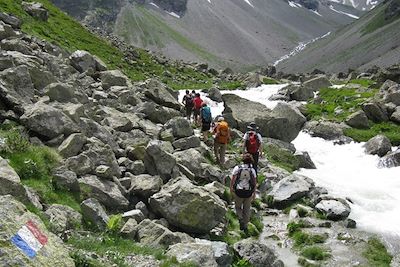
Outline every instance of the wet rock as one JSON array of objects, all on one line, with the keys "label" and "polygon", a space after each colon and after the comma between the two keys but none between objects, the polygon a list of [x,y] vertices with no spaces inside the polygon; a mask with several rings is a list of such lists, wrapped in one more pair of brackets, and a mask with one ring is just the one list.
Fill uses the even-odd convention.
[{"label": "wet rock", "polygon": [[56,204],[53,204],[46,210],[45,215],[48,219],[50,224],[50,228],[52,232],[57,233],[62,233],[68,230],[78,228],[82,223],[82,215],[68,206]]},{"label": "wet rock", "polygon": [[226,212],[226,208],[222,200],[216,195],[208,191],[202,187],[196,186],[190,182],[187,178],[180,177],[169,182],[157,193],[152,196],[149,201],[150,205],[154,211],[160,214],[167,219],[169,223],[187,232],[196,233],[207,233],[221,222]]},{"label": "wet rock", "polygon": [[346,120],[346,124],[354,128],[361,129],[368,129],[369,127],[369,123],[368,118],[365,113],[364,111],[357,111],[349,116]]},{"label": "wet rock", "polygon": [[88,198],[90,199],[87,199],[81,203],[81,207],[83,218],[83,219],[99,229],[102,230],[106,229],[107,224],[109,220],[109,218],[106,212],[103,207],[98,200],[93,198]]},{"label": "wet rock", "polygon": [[389,153],[385,156],[380,159],[378,166],[380,167],[384,167],[389,168],[396,167],[400,166],[400,149],[396,149],[398,150]]},{"label": "wet rock", "polygon": [[350,207],[345,200],[341,199],[322,199],[315,207],[318,211],[326,215],[329,220],[343,220],[347,218],[351,211]]},{"label": "wet rock", "polygon": [[273,267],[283,266],[283,263],[276,256],[274,251],[265,245],[258,242],[252,239],[245,239],[234,244],[234,249],[237,254],[241,257],[245,259],[251,263],[255,267],[275,266]]},{"label": "wet rock", "polygon": [[218,267],[218,265],[214,257],[213,249],[212,249],[211,245],[207,244],[195,243],[191,243],[185,244],[181,243],[170,246],[167,252],[167,256],[175,257],[180,262],[191,261],[199,266],[203,266]]},{"label": "wet rock", "polygon": [[368,154],[375,155],[379,155],[377,156],[381,157],[387,154],[391,149],[392,148],[390,140],[385,136],[383,135],[377,135],[369,140],[369,141],[365,143],[364,148],[365,146],[365,152]]}]

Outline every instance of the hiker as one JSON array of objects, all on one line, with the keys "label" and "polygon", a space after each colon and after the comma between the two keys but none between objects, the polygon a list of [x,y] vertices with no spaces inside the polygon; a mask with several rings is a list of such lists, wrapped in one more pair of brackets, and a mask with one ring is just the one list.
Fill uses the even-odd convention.
[{"label": "hiker", "polygon": [[194,105],[193,100],[192,94],[190,94],[189,90],[186,90],[186,93],[184,97],[183,98],[182,103],[185,107],[186,115],[187,119],[190,121],[193,110]]},{"label": "hiker", "polygon": [[228,123],[224,120],[224,117],[220,116],[215,126],[213,131],[214,133],[214,152],[217,163],[221,165],[224,165],[225,161],[225,154],[227,147],[227,145],[231,139],[229,127]]},{"label": "hiker", "polygon": [[211,127],[212,119],[211,110],[209,106],[206,105],[208,104],[204,101],[201,108],[200,113],[201,129],[203,137],[203,141],[207,141],[208,137],[208,134]]},{"label": "hiker", "polygon": [[253,166],[257,174],[258,170],[258,166],[259,158],[263,156],[262,136],[258,133],[258,129],[257,125],[253,122],[251,122],[247,128],[247,132],[244,134],[243,139],[243,153],[248,153],[252,155],[254,161]]},{"label": "hiker", "polygon": [[250,153],[245,153],[242,158],[243,164],[234,167],[231,180],[230,187],[231,194],[234,196],[235,206],[236,213],[239,219],[240,225],[240,229],[247,232],[247,225],[250,220],[251,206],[251,202],[255,199],[256,183],[256,172],[253,166],[253,159]]},{"label": "hiker", "polygon": [[193,108],[194,120],[196,124],[197,126],[199,121],[200,110],[202,106],[203,101],[200,96],[200,93],[196,93],[195,96],[195,98],[193,100],[194,105]]}]

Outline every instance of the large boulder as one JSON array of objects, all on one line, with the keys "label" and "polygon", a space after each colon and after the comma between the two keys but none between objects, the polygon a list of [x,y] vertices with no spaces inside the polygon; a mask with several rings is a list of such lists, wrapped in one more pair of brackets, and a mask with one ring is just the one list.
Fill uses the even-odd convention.
[{"label": "large boulder", "polygon": [[22,5],[24,10],[30,15],[38,19],[43,21],[47,21],[49,16],[49,14],[48,10],[44,7],[42,3],[34,2],[23,2]]},{"label": "large boulder", "polygon": [[54,170],[52,176],[53,174],[53,179],[52,181],[55,188],[59,190],[74,192],[78,192],[80,191],[78,179],[76,173],[67,169],[67,168],[63,166]]},{"label": "large boulder", "polygon": [[400,106],[396,108],[396,109],[392,114],[390,118],[391,122],[392,121],[400,124]]},{"label": "large boulder", "polygon": [[[64,103],[65,102],[74,102],[75,92],[74,88],[70,85],[62,83],[52,83],[47,86],[44,89],[45,94],[49,97],[51,101],[56,101]],[[77,101],[75,98],[75,102]]]},{"label": "large boulder", "polygon": [[162,190],[151,197],[149,201],[150,205],[154,211],[160,214],[167,219],[169,223],[187,232],[196,233],[207,233],[222,221],[227,210],[223,202],[218,196],[199,186],[192,184],[190,180],[180,176],[179,178],[172,180],[163,186]]},{"label": "large boulder", "polygon": [[316,137],[320,137],[327,140],[333,140],[341,138],[344,135],[343,130],[345,127],[342,125],[337,123],[326,121],[310,121],[305,124],[304,128],[311,136]]},{"label": "large boulder", "polygon": [[[1,220],[0,235],[1,251],[0,266],[60,266],[71,267],[75,266],[74,261],[70,256],[68,248],[63,243],[61,239],[47,230],[41,219],[36,215],[28,211],[25,206],[9,195],[0,196],[0,216]],[[25,239],[32,245],[36,245],[37,251],[27,250]]]},{"label": "large boulder", "polygon": [[98,200],[102,204],[106,207],[111,210],[123,210],[127,208],[129,204],[129,202],[122,194],[118,186],[113,182],[106,180],[101,180],[95,176],[86,176],[79,179],[80,188],[82,195],[88,198],[94,198]]},{"label": "large boulder", "polygon": [[299,199],[306,195],[314,187],[314,183],[309,179],[303,176],[293,174],[281,180],[273,186],[272,190],[267,194],[273,198],[274,205],[279,206],[284,206],[290,204],[290,203]]},{"label": "large boulder", "polygon": [[400,149],[398,148],[397,150],[389,153],[380,159],[379,163],[379,167],[383,167],[388,168],[396,167],[400,166]]},{"label": "large boulder", "polygon": [[78,50],[77,49],[70,57],[71,65],[77,70],[80,72],[84,72],[89,70],[91,69],[94,71],[106,71],[107,69],[105,63],[95,56],[92,55],[86,51]]},{"label": "large boulder", "polygon": [[45,215],[48,219],[50,224],[50,230],[55,233],[59,234],[71,229],[74,229],[82,224],[82,215],[68,206],[56,204],[53,204],[46,210]]},{"label": "large boulder", "polygon": [[178,101],[176,97],[174,97],[164,84],[159,81],[156,79],[148,79],[144,85],[145,90],[144,91],[145,96],[152,100],[156,103],[163,106],[167,107],[172,108],[179,111],[181,109],[181,105]]},{"label": "large boulder", "polygon": [[392,146],[390,140],[386,136],[382,135],[377,135],[369,140],[369,141],[365,143],[364,148],[365,146],[365,152],[368,154],[375,155],[379,155],[377,156],[381,157],[385,155],[390,151]]},{"label": "large boulder", "polygon": [[245,259],[249,262],[255,267],[264,267],[268,266],[275,267],[282,267],[284,266],[281,260],[278,259],[274,251],[267,246],[259,242],[252,239],[246,239],[238,242],[234,244],[234,249],[237,254],[241,257]]},{"label": "large boulder", "polygon": [[119,147],[113,135],[110,131],[110,130],[96,122],[90,119],[85,118],[81,118],[80,121],[80,126],[82,130],[83,133],[88,137],[95,137],[111,147],[114,152],[118,151]]},{"label": "large boulder", "polygon": [[383,106],[378,103],[366,103],[362,105],[362,108],[368,118],[373,121],[378,123],[380,122],[384,122],[389,120],[388,115],[386,110]]},{"label": "large boulder", "polygon": [[218,102],[223,102],[222,95],[219,89],[215,87],[211,88],[208,92],[208,97],[212,100]]},{"label": "large boulder", "polygon": [[369,121],[364,111],[360,110],[350,115],[346,120],[346,124],[354,128],[361,129],[368,129],[369,127]]},{"label": "large boulder", "polygon": [[219,267],[214,257],[212,246],[208,244],[194,243],[181,243],[170,246],[166,254],[169,256],[174,257],[180,262],[190,261],[200,266],[215,267]]},{"label": "large boulder", "polygon": [[196,136],[193,135],[188,137],[182,138],[173,142],[172,144],[175,149],[180,150],[187,150],[187,149],[200,147],[201,143],[200,138]]},{"label": "large boulder", "polygon": [[67,139],[66,138],[58,148],[58,152],[65,158],[67,158],[78,155],[80,151],[81,151],[87,140],[86,136],[80,133],[70,135]]},{"label": "large boulder", "polygon": [[174,172],[176,164],[176,160],[173,155],[165,150],[161,141],[154,140],[149,143],[146,148],[146,152],[144,160],[145,165],[148,172],[152,175],[159,175],[165,181],[166,181],[173,177]]},{"label": "large boulder", "polygon": [[81,207],[83,218],[86,222],[101,230],[102,230],[106,229],[109,219],[109,218],[105,210],[98,200],[93,198],[90,198],[85,200],[81,203]]},{"label": "large boulder", "polygon": [[166,248],[174,244],[180,243],[181,241],[180,237],[174,233],[164,226],[156,223],[148,219],[144,219],[136,228],[136,235],[137,239],[140,243],[150,247],[159,248]]},{"label": "large boulder", "polygon": [[135,176],[131,178],[131,186],[129,190],[129,192],[133,194],[133,195],[137,195],[146,199],[160,190],[163,184],[163,180],[158,176],[153,176],[145,174],[141,175]]},{"label": "large boulder", "polygon": [[172,131],[173,136],[178,139],[181,138],[192,136],[194,133],[194,131],[190,124],[190,122],[186,119],[182,117],[175,117],[170,120],[165,124],[165,128],[167,129],[171,129]]},{"label": "large boulder", "polygon": [[131,83],[128,77],[123,74],[120,70],[112,70],[108,71],[104,71],[100,73],[100,79],[102,83],[102,87],[106,90],[110,89],[113,86],[122,86],[127,87],[131,86]]},{"label": "large boulder", "polygon": [[162,106],[150,101],[139,104],[137,108],[137,112],[145,114],[145,118],[146,118],[155,123],[159,123],[164,124],[174,117],[176,117],[180,116],[180,112],[174,109]]},{"label": "large boulder", "polygon": [[201,165],[201,163],[206,163],[205,159],[200,152],[195,149],[192,148],[187,150],[176,152],[173,154],[176,159],[178,163],[184,166],[190,170],[196,177],[199,177],[202,173],[203,169]]},{"label": "large boulder", "polygon": [[1,40],[17,35],[11,26],[6,24],[1,21],[0,22],[0,42]]},{"label": "large boulder", "polygon": [[324,199],[319,202],[315,207],[318,211],[326,215],[327,219],[334,220],[343,220],[347,218],[350,213],[351,209],[349,205],[345,200],[341,199],[336,199],[333,198],[329,199]]},{"label": "large boulder", "polygon": [[23,125],[35,133],[48,139],[52,139],[58,136],[63,134],[68,135],[75,132],[79,132],[78,126],[65,114],[62,111],[40,102],[25,107],[26,111],[20,119]]},{"label": "large boulder", "polygon": [[0,20],[9,25],[14,29],[19,29],[22,24],[22,21],[18,18],[9,14],[1,12],[0,13]]},{"label": "large boulder", "polygon": [[287,137],[283,140],[289,142],[295,139],[305,123],[307,121],[303,114],[296,108],[286,103],[278,103],[274,109],[272,111],[271,115],[276,118],[282,118],[287,119]]},{"label": "large boulder", "polygon": [[313,90],[314,91],[318,91],[323,88],[326,88],[332,86],[332,83],[330,82],[326,76],[321,76],[308,80],[305,82],[303,84],[304,87],[307,87]]}]

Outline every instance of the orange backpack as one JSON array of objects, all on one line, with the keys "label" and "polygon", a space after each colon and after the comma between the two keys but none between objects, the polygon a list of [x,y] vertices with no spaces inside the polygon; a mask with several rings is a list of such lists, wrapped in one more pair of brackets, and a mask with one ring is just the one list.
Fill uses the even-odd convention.
[{"label": "orange backpack", "polygon": [[221,144],[228,144],[229,140],[229,135],[230,137],[229,131],[229,127],[227,122],[223,121],[218,123],[216,131],[216,141]]}]

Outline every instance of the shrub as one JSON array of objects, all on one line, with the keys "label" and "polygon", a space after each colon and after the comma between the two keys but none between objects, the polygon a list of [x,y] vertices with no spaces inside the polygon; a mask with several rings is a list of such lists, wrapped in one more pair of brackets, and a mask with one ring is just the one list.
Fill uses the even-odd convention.
[{"label": "shrub", "polygon": [[302,249],[301,254],[303,256],[308,259],[320,261],[326,259],[330,257],[330,255],[327,251],[326,249],[316,246],[312,246],[310,247],[306,247]]},{"label": "shrub", "polygon": [[116,215],[114,215],[110,216],[109,220],[107,223],[107,231],[111,234],[115,235],[118,234],[121,229],[123,225],[122,224],[122,215],[120,214]]},{"label": "shrub", "polygon": [[366,250],[363,252],[363,256],[366,257],[371,266],[374,266],[389,267],[393,257],[389,254],[385,246],[376,238],[372,238],[368,240],[368,241]]}]

